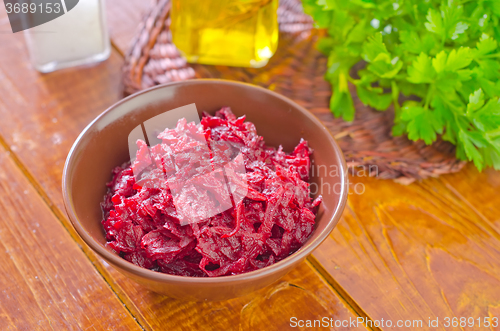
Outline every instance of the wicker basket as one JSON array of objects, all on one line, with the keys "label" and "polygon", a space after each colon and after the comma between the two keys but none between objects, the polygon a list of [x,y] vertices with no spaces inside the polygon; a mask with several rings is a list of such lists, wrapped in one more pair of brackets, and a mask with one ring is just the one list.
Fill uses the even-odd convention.
[{"label": "wicker basket", "polygon": [[193,64],[188,64],[172,42],[169,26],[170,0],[159,0],[142,22],[126,58],[123,77],[126,95],[158,84],[194,78],[220,78],[236,80],[256,84],[274,90],[292,99],[314,113],[329,129],[336,138],[343,151],[351,172],[360,176],[376,176],[380,178],[391,179],[407,184],[415,180],[459,171],[466,162],[456,160],[454,146],[447,142],[440,140],[431,145],[425,145],[422,141],[414,142],[404,137],[392,137],[391,130],[394,114],[392,110],[378,112],[362,104],[352,89],[356,110],[356,116],[353,123],[334,118],[329,109],[329,99],[331,95],[331,87],[324,77],[327,59],[316,49],[315,44],[324,32],[313,29],[312,19],[303,13],[300,0],[281,0],[278,15],[280,27],[280,40],[278,50],[264,68],[242,68]]}]

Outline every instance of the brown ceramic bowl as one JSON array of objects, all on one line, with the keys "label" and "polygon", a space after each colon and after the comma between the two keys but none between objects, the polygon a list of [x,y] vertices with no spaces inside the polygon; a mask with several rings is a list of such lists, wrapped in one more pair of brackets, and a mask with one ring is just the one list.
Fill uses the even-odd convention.
[{"label": "brown ceramic bowl", "polygon": [[[62,187],[66,209],[73,226],[85,242],[106,261],[122,273],[151,290],[176,298],[188,300],[223,300],[241,296],[269,285],[283,276],[302,261],[325,240],[337,223],[344,208],[347,196],[346,166],[342,153],[334,139],[318,119],[296,103],[274,92],[255,86],[231,81],[217,80],[189,80],[155,87],[135,94],[118,102],[99,116],[80,134],[68,155],[64,170]],[[285,151],[292,151],[301,138],[306,139],[314,150],[312,157],[317,170],[311,181],[324,188],[322,194],[324,198],[317,217],[315,230],[304,246],[292,255],[277,263],[259,270],[237,275],[212,278],[183,277],[156,272],[139,267],[123,259],[105,247],[106,241],[101,222],[102,216],[100,204],[106,192],[106,183],[110,180],[112,168],[129,160],[128,147],[128,135],[131,130],[146,120],[166,111],[195,102],[199,112],[205,111],[213,113],[224,106],[230,106],[237,116],[246,115],[248,120],[254,122],[258,132],[270,146],[283,145]],[[336,167],[339,176],[330,176],[332,167]]]}]

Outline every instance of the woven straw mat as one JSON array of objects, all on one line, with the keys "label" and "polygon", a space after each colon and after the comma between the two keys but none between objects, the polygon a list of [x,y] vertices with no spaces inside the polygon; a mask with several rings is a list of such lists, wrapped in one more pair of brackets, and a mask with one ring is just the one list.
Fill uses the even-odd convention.
[{"label": "woven straw mat", "polygon": [[429,146],[421,141],[413,142],[404,137],[392,137],[391,130],[394,115],[392,110],[378,112],[362,104],[353,92],[356,111],[356,116],[353,123],[334,118],[329,109],[329,99],[331,95],[331,86],[324,80],[327,58],[316,49],[315,44],[322,35],[322,31],[314,29],[312,19],[303,13],[300,0],[281,0],[278,12],[280,28],[280,38],[278,50],[265,67],[258,69],[188,64],[171,40],[169,10],[170,12],[170,0],[159,0],[145,17],[138,30],[126,57],[123,74],[125,93],[130,94],[158,84],[194,78],[220,78],[252,83],[271,89],[292,99],[316,115],[328,128],[336,138],[344,154],[351,173],[361,176],[376,176],[380,178],[393,179],[405,184],[421,179],[459,171],[466,162],[456,160],[454,145],[440,140]]}]

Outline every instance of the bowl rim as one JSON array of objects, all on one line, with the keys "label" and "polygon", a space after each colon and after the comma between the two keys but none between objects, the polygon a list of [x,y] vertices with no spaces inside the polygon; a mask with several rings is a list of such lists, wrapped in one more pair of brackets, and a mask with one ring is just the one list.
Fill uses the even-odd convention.
[{"label": "bowl rim", "polygon": [[[292,100],[271,90],[251,84],[222,79],[194,79],[190,80],[162,84],[137,92],[118,101],[109,107],[88,124],[75,140],[69,152],[65,162],[62,178],[62,190],[64,206],[71,222],[76,231],[85,243],[103,258],[115,266],[137,276],[163,283],[186,283],[209,284],[249,281],[280,272],[288,268],[295,262],[301,261],[309,255],[327,238],[339,221],[347,201],[348,186],[346,161],[340,147],[331,133],[316,116]],[[280,261],[264,268],[236,275],[217,277],[192,277],[167,274],[147,269],[136,265],[124,259],[105,248],[90,235],[83,226],[76,214],[70,195],[70,169],[77,157],[77,150],[84,139],[86,134],[99,120],[119,106],[140,95],[146,94],[152,91],[179,85],[197,85],[200,84],[237,85],[244,88],[253,89],[284,101],[297,109],[311,121],[326,131],[329,138],[329,142],[333,147],[340,161],[341,175],[341,193],[333,215],[326,226],[316,239],[301,247],[297,251]]]}]

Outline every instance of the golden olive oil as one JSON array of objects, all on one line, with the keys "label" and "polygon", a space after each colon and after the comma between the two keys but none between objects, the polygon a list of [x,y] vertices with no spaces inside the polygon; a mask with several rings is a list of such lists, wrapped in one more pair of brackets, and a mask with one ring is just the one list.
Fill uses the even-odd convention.
[{"label": "golden olive oil", "polygon": [[194,62],[206,64],[252,67],[263,67],[276,50],[278,41],[278,27],[277,16],[278,0],[172,0],[171,19],[171,26],[173,42],[183,53],[189,62]]}]

